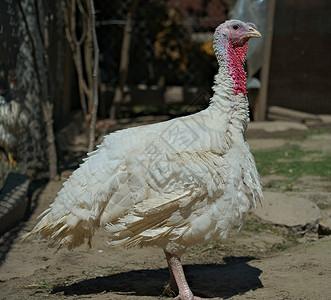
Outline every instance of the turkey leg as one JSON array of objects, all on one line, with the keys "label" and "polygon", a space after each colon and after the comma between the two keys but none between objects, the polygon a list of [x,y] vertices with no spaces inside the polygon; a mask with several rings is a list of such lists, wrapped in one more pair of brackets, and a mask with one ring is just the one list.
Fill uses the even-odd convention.
[{"label": "turkey leg", "polygon": [[179,257],[175,255],[165,251],[165,254],[167,261],[170,273],[170,285],[172,288],[174,284],[174,280],[176,283],[178,288],[179,294],[175,299],[178,300],[197,300],[201,299],[201,298],[194,296],[191,290],[190,289],[185,277],[181,262]]}]

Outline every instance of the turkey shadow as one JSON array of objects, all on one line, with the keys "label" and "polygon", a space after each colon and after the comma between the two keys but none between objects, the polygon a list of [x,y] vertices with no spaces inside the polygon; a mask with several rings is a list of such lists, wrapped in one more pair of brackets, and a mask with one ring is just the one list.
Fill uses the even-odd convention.
[{"label": "turkey shadow", "polygon": [[[184,269],[187,280],[193,292],[198,296],[210,298],[215,297],[227,298],[263,287],[262,283],[259,278],[262,271],[247,264],[254,257],[224,257],[225,264],[206,264],[184,265]],[[159,296],[163,293],[164,287],[169,279],[169,273],[167,268],[152,270],[138,270],[120,273],[102,277],[98,277],[81,281],[68,286],[55,286],[51,293],[61,293],[65,295],[78,295],[97,294],[103,292],[126,294],[130,294],[138,296]]]}]

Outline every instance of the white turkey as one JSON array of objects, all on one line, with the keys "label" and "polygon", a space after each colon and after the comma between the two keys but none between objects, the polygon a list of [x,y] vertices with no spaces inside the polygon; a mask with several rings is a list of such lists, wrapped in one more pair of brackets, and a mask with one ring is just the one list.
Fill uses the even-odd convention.
[{"label": "white turkey", "polygon": [[243,68],[249,39],[261,36],[252,23],[245,23],[238,20],[229,20],[219,26],[214,33],[214,49],[219,65],[219,71],[215,78],[214,94],[207,109],[192,115],[156,124],[132,128],[109,134],[98,147],[70,177],[64,184],[56,199],[42,215],[42,219],[27,236],[38,233],[47,238],[51,239],[52,243],[72,249],[87,241],[90,245],[92,236],[97,228],[101,227],[109,232],[109,245],[141,246],[156,245],[164,249],[173,286],[178,287],[179,295],[176,299],[196,299],[190,289],[184,275],[180,259],[186,248],[193,245],[221,238],[225,238],[233,225],[241,223],[245,213],[262,198],[261,184],[254,160],[244,136],[248,121],[248,103],[245,86],[246,82],[246,74]]}]

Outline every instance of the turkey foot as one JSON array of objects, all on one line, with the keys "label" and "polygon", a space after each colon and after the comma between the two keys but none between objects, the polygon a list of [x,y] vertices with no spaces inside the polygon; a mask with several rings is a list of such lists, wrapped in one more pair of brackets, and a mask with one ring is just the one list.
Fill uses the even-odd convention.
[{"label": "turkey foot", "polygon": [[164,251],[167,261],[169,269],[170,275],[170,283],[169,285],[170,289],[175,291],[176,289],[175,283],[177,284],[179,295],[174,299],[179,300],[198,300],[202,299],[202,298],[194,296],[186,280],[180,259],[177,255],[172,254],[168,252]]}]

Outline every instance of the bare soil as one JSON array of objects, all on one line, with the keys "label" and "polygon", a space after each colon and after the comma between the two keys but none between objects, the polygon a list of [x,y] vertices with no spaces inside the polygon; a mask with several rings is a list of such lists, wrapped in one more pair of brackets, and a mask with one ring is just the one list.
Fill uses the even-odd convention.
[{"label": "bare soil", "polygon": [[[111,248],[106,245],[107,233],[102,230],[98,231],[93,240],[93,246],[90,250],[85,246],[69,251],[65,249],[50,249],[46,241],[34,239],[19,243],[19,236],[31,229],[36,223],[36,217],[53,201],[63,182],[77,165],[77,158],[83,156],[83,138],[76,140],[76,151],[65,157],[60,181],[50,182],[35,189],[32,198],[32,213],[29,219],[2,237],[0,241],[0,299],[106,299],[125,300],[166,299],[162,292],[169,276],[165,258],[161,249],[151,247],[140,249]],[[248,216],[247,222],[241,233],[234,229],[230,238],[226,241],[200,245],[188,249],[182,260],[189,284],[196,294],[209,298],[228,299],[331,299],[331,261],[330,256],[331,238],[327,237],[322,238],[290,235],[283,230],[274,226],[262,224],[253,216]],[[318,177],[304,177],[295,188],[296,192],[308,193],[313,201],[324,203],[323,215],[330,215],[330,182]],[[302,141],[294,141],[309,149],[324,149],[331,152],[330,138],[319,139],[315,137],[310,137]],[[268,144],[275,148],[280,147],[288,142],[278,139],[273,141],[257,140],[252,141],[252,149],[264,149]],[[261,178],[267,182],[276,178]],[[321,200],[317,195],[321,193]]]}]

